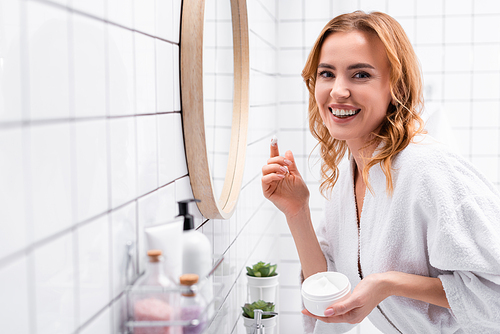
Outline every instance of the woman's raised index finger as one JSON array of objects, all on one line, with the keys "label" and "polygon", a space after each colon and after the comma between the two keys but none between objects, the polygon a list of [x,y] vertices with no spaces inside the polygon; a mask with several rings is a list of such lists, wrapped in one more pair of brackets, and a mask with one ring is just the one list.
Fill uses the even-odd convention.
[{"label": "woman's raised index finger", "polygon": [[279,156],[279,151],[277,143],[278,140],[276,135],[273,135],[272,140],[271,138],[270,155],[271,159],[273,157]]}]

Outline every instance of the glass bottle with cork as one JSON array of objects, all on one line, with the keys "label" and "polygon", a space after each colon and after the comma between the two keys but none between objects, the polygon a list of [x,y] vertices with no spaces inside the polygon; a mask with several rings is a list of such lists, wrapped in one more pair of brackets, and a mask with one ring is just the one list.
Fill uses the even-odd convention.
[{"label": "glass bottle with cork", "polygon": [[183,327],[183,334],[201,334],[205,328],[207,321],[207,303],[201,295],[196,293],[197,291],[197,284],[200,277],[196,274],[185,274],[180,277],[180,283],[184,288],[181,297],[181,320],[191,320],[193,324]]}]

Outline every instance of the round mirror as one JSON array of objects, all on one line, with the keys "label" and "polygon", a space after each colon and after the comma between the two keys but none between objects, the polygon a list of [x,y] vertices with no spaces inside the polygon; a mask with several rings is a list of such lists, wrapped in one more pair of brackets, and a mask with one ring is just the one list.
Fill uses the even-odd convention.
[{"label": "round mirror", "polygon": [[228,219],[234,211],[241,186],[243,174],[246,146],[248,111],[248,89],[249,73],[248,50],[248,29],[245,0],[183,0],[181,39],[181,88],[184,137],[189,174],[194,196],[202,201],[197,205],[204,217],[212,219]]}]

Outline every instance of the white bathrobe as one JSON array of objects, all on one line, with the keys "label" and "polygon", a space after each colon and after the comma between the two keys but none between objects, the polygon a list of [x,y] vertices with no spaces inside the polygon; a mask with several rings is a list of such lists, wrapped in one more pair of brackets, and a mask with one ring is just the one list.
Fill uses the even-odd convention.
[{"label": "white bathrobe", "polygon": [[[469,163],[428,136],[421,136],[419,143],[412,143],[395,157],[392,171],[394,191],[392,198],[386,194],[386,178],[379,165],[371,167],[369,180],[374,192],[367,188],[358,231],[353,180],[353,162],[349,161],[342,166],[339,179],[326,205],[325,219],[317,231],[318,239],[327,260],[329,271],[337,271],[347,275],[354,289],[361,279],[358,270],[358,244],[362,276],[390,271],[397,271],[431,277],[438,277],[442,282],[451,310],[408,298],[392,296],[384,300],[368,316],[371,322],[384,333],[424,334],[437,333],[500,333],[500,198],[497,190]],[[321,321],[316,321],[314,333],[342,333],[351,328],[348,324],[327,324]]]}]

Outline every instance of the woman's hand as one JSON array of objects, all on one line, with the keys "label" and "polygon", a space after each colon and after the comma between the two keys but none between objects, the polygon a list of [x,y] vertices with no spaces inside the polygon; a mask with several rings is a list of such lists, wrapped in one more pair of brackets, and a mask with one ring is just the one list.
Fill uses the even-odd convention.
[{"label": "woman's hand", "polygon": [[328,308],[325,312],[326,317],[318,317],[305,310],[301,313],[327,323],[347,323],[354,324],[359,323],[381,302],[391,294],[386,282],[383,278],[383,274],[371,274],[361,280],[352,293],[346,300],[334,304]]},{"label": "woman's hand", "polygon": [[281,211],[288,217],[292,217],[302,210],[308,207],[309,191],[296,166],[293,155],[291,151],[287,151],[284,157],[280,156],[277,144],[271,145],[271,156],[266,165],[262,169],[263,176],[262,179],[262,185],[264,196],[272,202]]}]

